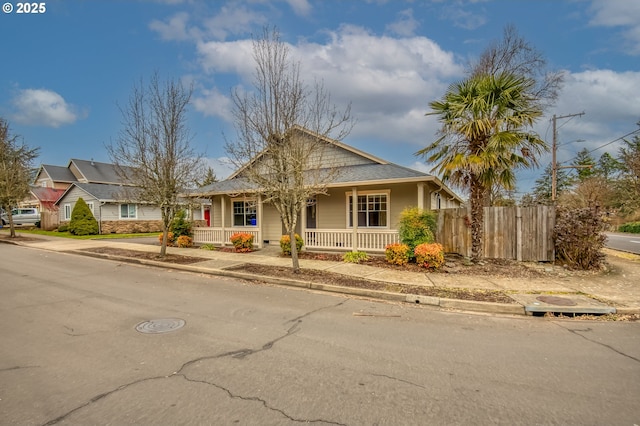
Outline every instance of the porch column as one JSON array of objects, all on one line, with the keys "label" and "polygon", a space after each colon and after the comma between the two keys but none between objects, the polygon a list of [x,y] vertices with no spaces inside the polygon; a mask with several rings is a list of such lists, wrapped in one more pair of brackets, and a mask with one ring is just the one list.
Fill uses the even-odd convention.
[{"label": "porch column", "polygon": [[423,210],[425,209],[424,196],[424,183],[420,181],[417,185],[418,189],[417,200],[417,204],[419,209]]},{"label": "porch column", "polygon": [[357,188],[353,186],[352,191],[352,226],[352,251],[355,252],[358,250],[357,246],[358,224],[358,199]]},{"label": "porch column", "polygon": [[263,203],[261,194],[257,194],[257,216],[258,224],[257,222],[258,228],[258,240],[257,244],[258,248],[262,248],[263,240],[262,232],[263,228]]},{"label": "porch column", "polygon": [[221,194],[221,215],[222,241],[222,246],[226,245],[225,236],[225,196]]},{"label": "porch column", "polygon": [[305,247],[306,245],[305,237],[307,218],[307,209],[308,199],[306,199],[301,210],[300,219],[301,223],[300,224],[300,235],[303,240],[305,244],[302,246]]}]

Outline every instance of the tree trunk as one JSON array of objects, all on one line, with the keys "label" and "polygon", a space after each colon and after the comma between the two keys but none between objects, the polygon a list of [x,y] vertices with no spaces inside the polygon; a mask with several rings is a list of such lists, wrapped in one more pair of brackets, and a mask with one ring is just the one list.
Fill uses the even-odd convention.
[{"label": "tree trunk", "polygon": [[290,235],[291,247],[292,269],[293,273],[298,273],[300,270],[298,254],[297,249],[297,241],[295,237],[295,227],[292,227],[292,228],[289,234]]},{"label": "tree trunk", "polygon": [[483,216],[485,188],[476,178],[472,178],[470,203],[471,205],[471,234],[472,246],[471,253],[472,261],[475,262],[479,261],[483,256]]}]

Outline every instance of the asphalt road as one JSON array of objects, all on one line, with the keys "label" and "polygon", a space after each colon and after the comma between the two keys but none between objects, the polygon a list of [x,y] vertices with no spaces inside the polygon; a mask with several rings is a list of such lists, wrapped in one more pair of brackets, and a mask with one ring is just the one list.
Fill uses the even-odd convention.
[{"label": "asphalt road", "polygon": [[631,253],[640,254],[640,235],[613,233],[606,233],[607,237],[606,247]]},{"label": "asphalt road", "polygon": [[[48,425],[127,424],[150,425],[204,424],[282,425],[303,423],[348,425],[503,424],[556,424],[561,425],[640,424],[640,323],[589,322],[489,316],[439,311],[422,306],[387,303],[126,264],[0,243],[0,425]],[[141,334],[135,326],[150,319],[184,319],[185,327],[163,334]]]}]

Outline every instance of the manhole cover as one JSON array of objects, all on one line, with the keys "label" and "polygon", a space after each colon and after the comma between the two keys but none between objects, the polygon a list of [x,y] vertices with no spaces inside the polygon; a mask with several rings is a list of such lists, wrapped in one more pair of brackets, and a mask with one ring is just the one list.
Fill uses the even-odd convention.
[{"label": "manhole cover", "polygon": [[141,333],[150,334],[156,334],[169,332],[174,331],[183,327],[187,323],[181,319],[170,319],[156,319],[150,320],[140,323],[136,326],[136,330]]},{"label": "manhole cover", "polygon": [[548,296],[542,295],[544,296],[538,296],[536,299],[542,302],[549,304],[561,306],[575,306],[578,304],[577,303],[570,299],[556,296]]}]

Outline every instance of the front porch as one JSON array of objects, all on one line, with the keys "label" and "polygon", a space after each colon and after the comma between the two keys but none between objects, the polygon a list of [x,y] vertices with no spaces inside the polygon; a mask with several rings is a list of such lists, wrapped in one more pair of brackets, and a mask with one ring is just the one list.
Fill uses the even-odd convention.
[{"label": "front porch", "polygon": [[[399,235],[397,230],[383,229],[364,229],[360,228],[350,229],[307,229],[302,232],[305,249],[312,250],[364,251],[374,253],[384,252],[386,245],[399,242]],[[256,227],[234,227],[230,228],[210,227],[197,227],[193,228],[194,236],[194,242],[198,244],[212,244],[221,246],[230,245],[231,235],[239,232],[254,235],[254,245],[259,248],[263,248],[263,239],[261,230]],[[279,241],[269,241],[270,244],[278,244]]]}]

